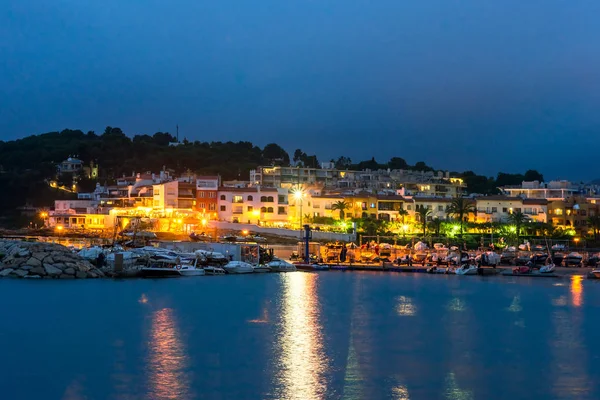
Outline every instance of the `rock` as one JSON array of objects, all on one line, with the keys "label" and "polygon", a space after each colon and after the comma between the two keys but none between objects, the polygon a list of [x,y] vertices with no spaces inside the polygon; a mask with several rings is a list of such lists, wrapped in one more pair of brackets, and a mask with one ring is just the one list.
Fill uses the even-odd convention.
[{"label": "rock", "polygon": [[32,269],[34,267],[30,265],[22,265],[20,268],[20,269],[28,271]]},{"label": "rock", "polygon": [[6,268],[1,271],[0,272],[0,277],[5,277],[7,276],[14,271],[12,268]]},{"label": "rock", "polygon": [[62,270],[66,268],[66,265],[62,263],[56,263],[52,266],[61,270]]},{"label": "rock", "polygon": [[93,271],[89,271],[88,273],[87,271],[87,277],[90,278],[98,278],[98,275],[94,272]]},{"label": "rock", "polygon": [[80,279],[84,279],[87,278],[87,273],[83,271],[79,271],[76,273],[76,277]]},{"label": "rock", "polygon": [[74,279],[76,278],[72,275],[62,274],[58,277],[61,279]]},{"label": "rock", "polygon": [[71,267],[67,267],[69,268],[65,268],[63,272],[65,273],[63,274],[74,275],[75,275],[75,269]]},{"label": "rock", "polygon": [[29,272],[22,269],[17,269],[19,270],[15,270],[14,273],[15,274],[20,277],[23,277],[27,275],[28,273]]},{"label": "rock", "polygon": [[32,257],[40,261],[42,261],[47,257],[47,253],[43,252],[36,252],[32,254]]},{"label": "rock", "polygon": [[40,275],[42,276],[47,274],[45,269],[43,268],[45,267],[38,266],[40,267],[35,267],[30,270],[30,274]]},{"label": "rock", "polygon": [[32,257],[27,260],[27,265],[29,265],[33,267],[40,266],[42,265],[42,261],[35,257]]},{"label": "rock", "polygon": [[25,257],[29,257],[31,253],[30,252],[28,249],[20,249],[17,254],[19,258],[20,256],[21,258]]},{"label": "rock", "polygon": [[50,256],[47,256],[43,259],[44,263],[50,264],[54,264],[55,263],[54,259]]},{"label": "rock", "polygon": [[66,267],[71,268],[78,268],[78,265],[75,263],[71,262],[67,262],[66,265]]},{"label": "rock", "polygon": [[60,269],[54,266],[50,265],[44,265],[44,268],[47,274],[51,276],[57,276],[61,274],[62,272]]},{"label": "rock", "polygon": [[25,278],[23,279],[41,279],[41,276],[39,275],[28,275],[23,277]]}]

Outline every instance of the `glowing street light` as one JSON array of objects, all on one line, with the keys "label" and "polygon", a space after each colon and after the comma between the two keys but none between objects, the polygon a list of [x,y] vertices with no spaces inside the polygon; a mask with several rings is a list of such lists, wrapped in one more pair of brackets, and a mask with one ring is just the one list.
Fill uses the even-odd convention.
[{"label": "glowing street light", "polygon": [[299,217],[300,225],[300,229],[302,229],[302,220],[303,216],[302,212],[303,200],[302,202],[305,193],[304,192],[301,188],[297,188],[292,191],[293,198],[295,199],[295,200],[300,202],[300,219]]}]

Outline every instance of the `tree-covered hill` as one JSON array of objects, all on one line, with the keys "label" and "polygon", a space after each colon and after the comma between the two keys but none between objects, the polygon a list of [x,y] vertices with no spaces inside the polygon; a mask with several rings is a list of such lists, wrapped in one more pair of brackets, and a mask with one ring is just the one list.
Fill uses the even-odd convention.
[{"label": "tree-covered hill", "polygon": [[[274,142],[261,148],[249,142],[208,142],[183,140],[180,144],[170,133],[158,132],[152,135],[137,135],[129,138],[120,128],[107,127],[102,134],[66,129],[60,132],[51,132],[6,142],[0,142],[0,208],[1,212],[11,211],[27,202],[35,206],[49,206],[54,199],[68,194],[58,192],[47,185],[46,180],[56,178],[57,164],[73,155],[88,164],[92,161],[99,165],[99,179],[101,183],[110,182],[123,175],[129,175],[133,172],[158,171],[165,167],[173,170],[178,174],[188,171],[204,174],[220,174],[224,180],[236,179],[247,180],[249,170],[261,165],[289,165],[291,160],[297,165],[318,167],[319,161],[316,155],[308,155],[299,149],[295,150],[292,160],[286,151]],[[497,185],[518,184],[523,180],[544,179],[537,171],[528,171],[524,174],[509,174],[499,173],[496,178],[477,175],[471,171],[453,174],[464,178],[470,192],[486,194],[497,192]],[[430,171],[435,170],[422,161],[410,166],[403,158],[394,157],[387,162],[379,163],[373,158],[354,163],[348,157],[342,156],[332,161],[337,168],[359,170],[368,169],[406,169]]]}]

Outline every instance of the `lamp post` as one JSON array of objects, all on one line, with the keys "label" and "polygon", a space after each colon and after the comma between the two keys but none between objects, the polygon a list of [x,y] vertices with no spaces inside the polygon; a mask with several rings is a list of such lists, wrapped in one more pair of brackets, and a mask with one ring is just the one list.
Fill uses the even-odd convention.
[{"label": "lamp post", "polygon": [[293,191],[293,195],[296,202],[300,201],[300,215],[299,219],[300,223],[300,229],[302,230],[303,215],[302,213],[303,199],[304,193],[302,189],[298,188]]}]

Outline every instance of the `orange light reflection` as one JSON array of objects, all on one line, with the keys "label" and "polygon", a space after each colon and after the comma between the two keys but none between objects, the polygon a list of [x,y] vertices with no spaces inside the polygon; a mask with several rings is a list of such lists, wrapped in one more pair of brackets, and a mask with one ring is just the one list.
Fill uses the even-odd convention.
[{"label": "orange light reflection", "polygon": [[326,394],[326,384],[324,374],[327,369],[328,361],[325,356],[322,343],[323,339],[319,319],[320,308],[318,303],[317,284],[318,274],[304,273],[288,273],[282,276],[284,285],[282,322],[283,332],[281,344],[282,349],[281,360],[282,368],[278,377],[283,385],[283,392],[281,398],[302,400],[324,398]]},{"label": "orange light reflection", "polygon": [[149,343],[149,357],[150,383],[151,391],[150,398],[163,399],[175,399],[190,398],[189,387],[189,380],[185,372],[188,362],[185,350],[179,336],[175,322],[172,309],[165,308],[155,312],[152,318],[152,325]]},{"label": "orange light reflection", "polygon": [[582,297],[583,287],[582,282],[583,276],[571,276],[571,284],[570,289],[572,297],[572,305],[579,308],[582,304]]}]

